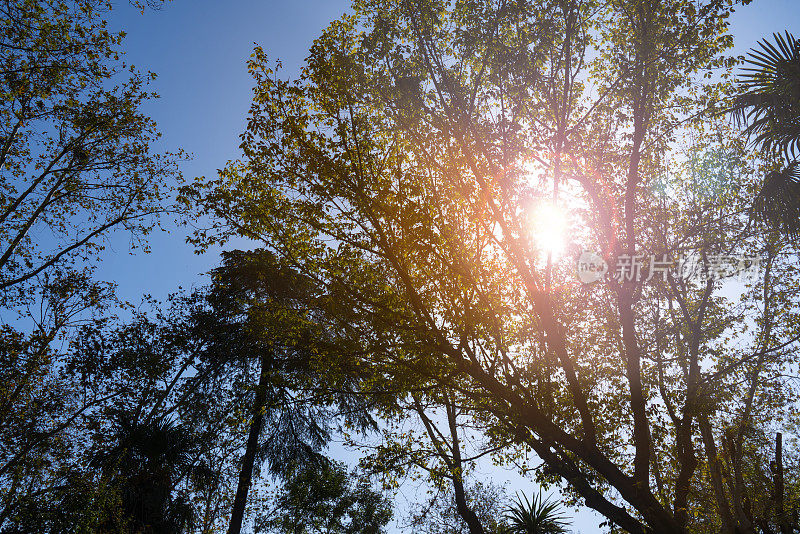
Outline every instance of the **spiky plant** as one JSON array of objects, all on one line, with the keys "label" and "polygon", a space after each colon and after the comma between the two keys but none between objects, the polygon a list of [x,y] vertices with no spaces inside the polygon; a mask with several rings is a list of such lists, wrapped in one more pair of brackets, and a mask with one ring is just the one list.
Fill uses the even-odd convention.
[{"label": "spiky plant", "polygon": [[516,534],[563,534],[567,532],[567,518],[560,512],[558,504],[547,498],[543,498],[540,491],[538,495],[533,495],[531,501],[523,494],[517,496],[517,501],[505,510],[504,518],[507,523],[506,532]]},{"label": "spiky plant", "polygon": [[737,97],[731,110],[740,124],[745,126],[744,133],[752,138],[753,143],[769,151],[781,152],[790,158],[796,157],[800,151],[800,41],[787,32],[783,35],[774,33],[774,44],[766,39],[759,42],[757,47],[749,52],[741,81],[743,93]]},{"label": "spiky plant", "polygon": [[768,173],[758,194],[753,204],[753,214],[757,219],[765,221],[771,226],[797,243],[800,236],[800,163],[793,161],[786,168]]},{"label": "spiky plant", "polygon": [[800,236],[800,169],[795,159],[800,151],[800,41],[787,32],[783,35],[774,33],[774,43],[767,40],[760,41],[757,48],[751,50],[746,60],[742,82],[743,93],[737,98],[731,109],[734,117],[754,144],[770,152],[781,154],[791,161],[784,169],[770,172],[766,177],[753,205],[752,215],[756,219],[764,222],[796,242]]}]

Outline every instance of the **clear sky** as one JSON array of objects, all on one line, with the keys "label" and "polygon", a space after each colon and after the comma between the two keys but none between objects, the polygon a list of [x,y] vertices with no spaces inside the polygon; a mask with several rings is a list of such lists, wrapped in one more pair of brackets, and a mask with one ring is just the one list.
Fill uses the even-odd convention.
[{"label": "clear sky", "polygon": [[[127,61],[159,75],[152,88],[161,94],[160,99],[147,105],[146,112],[155,119],[164,135],[162,144],[169,149],[182,148],[193,154],[193,159],[182,166],[185,177],[212,176],[228,161],[238,156],[239,134],[243,131],[250,100],[251,82],[246,70],[246,61],[255,42],[261,45],[272,58],[283,60],[285,74],[296,75],[312,41],[327,24],[349,9],[348,0],[227,0],[174,0],[161,11],[141,14],[121,0],[111,16],[112,28],[126,30]],[[171,234],[160,233],[152,236],[152,254],[129,254],[126,239],[115,239],[98,272],[99,278],[118,282],[121,296],[135,302],[146,292],[160,299],[178,288],[202,283],[202,274],[217,265],[218,254],[196,255],[184,240],[187,229],[172,227]],[[786,30],[800,36],[800,0],[756,0],[749,6],[739,8],[731,21],[737,53],[744,53],[760,38]],[[594,515],[587,513],[576,518],[573,528],[582,533],[600,532]]]}]

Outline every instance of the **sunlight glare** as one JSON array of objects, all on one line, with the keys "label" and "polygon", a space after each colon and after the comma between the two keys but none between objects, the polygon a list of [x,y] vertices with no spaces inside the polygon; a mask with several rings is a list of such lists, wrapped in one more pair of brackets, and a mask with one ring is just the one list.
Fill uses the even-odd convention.
[{"label": "sunlight glare", "polygon": [[530,220],[530,229],[534,245],[539,250],[545,255],[552,254],[554,260],[558,258],[564,251],[566,247],[567,225],[567,219],[564,210],[560,207],[551,203],[542,203],[535,207]]}]

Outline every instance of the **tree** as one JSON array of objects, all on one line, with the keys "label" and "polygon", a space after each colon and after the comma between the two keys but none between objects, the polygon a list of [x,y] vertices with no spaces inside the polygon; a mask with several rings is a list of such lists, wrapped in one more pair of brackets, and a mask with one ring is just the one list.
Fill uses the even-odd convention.
[{"label": "tree", "polygon": [[[454,491],[442,487],[441,491],[434,492],[428,500],[418,499],[414,504],[407,528],[414,532],[421,532],[427,534],[466,534],[470,532],[470,526],[458,509]],[[504,505],[504,496],[502,489],[491,483],[485,483],[472,476],[472,481],[465,487],[466,501],[469,508],[477,516],[481,526],[485,532],[503,534],[505,526],[502,519],[502,512]]]},{"label": "tree", "polygon": [[765,39],[758,43],[758,48],[751,50],[747,59],[742,82],[743,94],[738,95],[733,110],[740,120],[747,125],[744,134],[754,136],[753,142],[762,146],[767,150],[773,150],[788,155],[797,154],[800,149],[800,127],[797,122],[800,115],[798,85],[800,81],[800,42],[787,31],[784,35],[774,34],[773,43]]},{"label": "tree", "polygon": [[[75,465],[85,448],[86,425],[118,398],[130,392],[130,382],[116,387],[85,387],[66,371],[70,343],[79,327],[98,322],[122,305],[114,296],[114,286],[93,281],[92,270],[111,232],[125,230],[134,246],[146,247],[145,239],[163,213],[173,210],[167,197],[179,176],[176,154],[152,152],[152,146],[159,135],[152,120],[142,113],[143,103],[156,96],[145,88],[154,75],[140,72],[121,61],[123,32],[111,34],[104,19],[112,3],[102,0],[49,1],[8,0],[0,3],[0,188],[0,305],[2,309],[0,383],[0,528],[38,530],[63,528],[67,514],[58,513],[59,503],[78,512],[86,503],[63,489],[71,485],[92,487],[93,476]],[[32,517],[42,512],[34,523],[19,523]]]},{"label": "tree", "polygon": [[241,530],[257,457],[268,460],[272,473],[285,476],[295,466],[317,458],[317,453],[329,440],[328,422],[330,417],[322,401],[317,404],[305,403],[292,390],[302,387],[304,379],[312,372],[311,365],[320,350],[324,351],[323,341],[314,337],[323,335],[301,305],[313,298],[315,287],[311,280],[301,277],[267,251],[257,250],[253,252],[235,251],[224,255],[223,266],[214,272],[215,286],[210,295],[212,327],[205,332],[221,332],[223,336],[213,333],[207,356],[214,365],[255,365],[258,379],[251,385],[253,396],[248,407],[249,426],[228,533],[233,534]]},{"label": "tree", "polygon": [[179,486],[187,479],[202,487],[215,477],[213,470],[198,460],[208,439],[185,426],[178,425],[169,420],[142,423],[133,419],[130,414],[122,413],[117,415],[116,444],[109,449],[97,451],[89,465],[101,469],[107,485],[119,494],[119,503],[114,503],[115,509],[106,510],[104,520],[96,528],[107,531],[145,533],[177,533],[190,532],[196,521],[196,512],[186,492],[180,491]]},{"label": "tree", "polygon": [[378,534],[384,532],[384,527],[392,518],[391,506],[384,496],[370,488],[368,481],[350,477],[342,464],[324,459],[315,466],[309,464],[293,472],[275,498],[270,511],[260,522],[255,531],[294,534]]},{"label": "tree", "polygon": [[3,1],[2,6],[3,39],[0,44],[0,132],[0,288],[5,294],[54,266],[90,257],[103,247],[103,238],[119,227],[130,233],[133,244],[144,245],[143,237],[153,228],[157,215],[165,211],[168,188],[178,176],[174,154],[154,154],[149,150],[158,136],[154,123],[139,110],[144,102],[156,95],[145,91],[145,83],[155,75],[141,73],[120,62],[122,34],[109,33],[103,15],[112,5],[104,0],[50,1]]},{"label": "tree", "polygon": [[[251,490],[262,486],[262,473],[265,469],[279,481],[308,464],[326,460],[321,454],[338,422],[337,412],[345,412],[355,428],[363,429],[371,422],[362,402],[344,394],[356,380],[357,373],[341,373],[341,381],[330,371],[346,347],[334,344],[319,319],[324,308],[312,303],[323,298],[312,281],[296,274],[269,252],[256,250],[225,252],[222,265],[211,273],[212,283],[189,294],[177,293],[166,310],[142,308],[129,322],[100,321],[83,328],[67,359],[69,375],[97,398],[113,398],[113,410],[131,415],[132,438],[124,440],[140,456],[149,449],[139,442],[149,442],[148,431],[159,436],[170,434],[195,436],[197,440],[188,441],[195,466],[215,466],[203,481],[190,480],[192,471],[186,462],[161,462],[184,472],[181,494],[186,502],[199,503],[194,516],[199,530],[224,529],[238,532],[246,523]],[[107,415],[109,405],[88,414],[92,423],[84,430],[97,443],[98,455],[116,457],[128,449],[104,436],[118,436],[119,425]],[[157,510],[168,509],[167,493],[161,490]],[[321,366],[329,371],[322,379]]]},{"label": "tree", "polygon": [[86,391],[64,371],[64,362],[61,347],[65,340],[65,334],[93,321],[117,303],[110,285],[92,281],[83,273],[53,271],[42,277],[42,301],[37,313],[29,315],[33,326],[26,332],[7,324],[3,324],[0,342],[0,390],[2,394],[0,407],[0,528],[5,528],[5,522],[32,507],[42,512],[41,500],[51,498],[55,503],[68,481],[79,482],[83,474],[73,468],[76,437],[72,432],[81,427],[81,419],[104,405],[114,394]]},{"label": "tree", "polygon": [[66,481],[79,481],[85,474],[72,469],[84,421],[121,394],[123,387],[94,397],[65,373],[65,350],[76,330],[118,307],[113,285],[92,281],[92,269],[107,236],[117,228],[128,232],[134,244],[144,246],[147,233],[156,225],[159,215],[171,209],[166,199],[178,175],[175,155],[153,153],[150,148],[158,136],[154,122],[141,112],[142,103],[155,96],[144,89],[153,75],[140,73],[120,60],[123,33],[111,34],[103,17],[112,4],[101,0],[53,1],[8,1],[0,3],[3,33],[0,43],[0,305],[3,309],[2,324],[0,385],[3,395],[0,419],[0,525],[22,513],[20,507],[38,505],[51,496],[56,503]]},{"label": "tree", "polygon": [[384,421],[382,430],[383,440],[376,448],[349,439],[354,448],[373,451],[362,457],[361,464],[373,472],[382,475],[388,485],[401,474],[407,476],[422,472],[427,476],[430,486],[431,498],[426,502],[417,503],[419,510],[412,514],[410,526],[416,530],[425,528],[430,534],[464,532],[472,534],[484,534],[497,531],[501,497],[497,488],[475,481],[470,472],[476,461],[502,449],[503,445],[489,447],[465,424],[474,414],[468,401],[429,383],[419,383],[395,392],[379,404]]},{"label": "tree", "polygon": [[[795,396],[790,376],[796,376],[797,309],[791,244],[753,231],[744,215],[755,196],[759,172],[775,161],[749,152],[733,128],[709,108],[732,93],[728,81],[708,82],[713,70],[733,68],[735,61],[722,55],[732,42],[725,29],[733,2],[668,0],[595,2],[590,0],[451,2],[420,0],[388,2],[355,1],[353,13],[333,22],[315,42],[299,80],[282,80],[259,48],[249,63],[256,84],[241,160],[230,164],[218,178],[183,191],[215,225],[195,237],[201,247],[238,235],[263,242],[300,273],[320,282],[338,307],[328,320],[363,347],[358,366],[375,368],[373,392],[390,389],[409,396],[420,384],[469,399],[475,429],[510,456],[531,450],[544,461],[537,478],[566,485],[575,497],[627,532],[751,532],[775,525],[772,481],[767,476],[773,429],[793,429]],[[531,229],[530,216],[548,202],[567,212],[574,249],[592,250],[612,271],[589,286],[575,281],[574,268],[543,246],[547,236]],[[728,258],[759,256],[761,271],[731,299]],[[652,259],[650,277],[637,276],[643,257]],[[686,274],[693,258],[699,276]]]}]

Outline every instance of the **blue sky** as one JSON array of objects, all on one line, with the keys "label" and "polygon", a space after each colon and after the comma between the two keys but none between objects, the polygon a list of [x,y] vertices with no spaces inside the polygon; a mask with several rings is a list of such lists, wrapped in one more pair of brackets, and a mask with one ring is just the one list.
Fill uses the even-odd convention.
[{"label": "blue sky", "polygon": [[[349,0],[305,0],[283,1],[232,0],[225,2],[206,0],[172,0],[161,11],[147,11],[143,14],[119,0],[110,17],[112,29],[126,31],[125,60],[141,69],[155,72],[159,76],[151,86],[162,97],[147,104],[144,110],[157,122],[165,149],[182,148],[192,154],[192,159],[181,166],[184,176],[190,180],[197,176],[212,176],[230,160],[238,156],[239,134],[243,131],[251,97],[251,82],[245,64],[256,42],[274,58],[283,60],[285,75],[296,75],[313,40],[328,23],[343,14],[349,6]],[[118,282],[121,297],[136,303],[144,292],[161,299],[181,285],[185,287],[201,281],[201,275],[218,263],[218,254],[195,255],[191,246],[184,242],[187,229],[168,224],[171,233],[156,233],[150,240],[152,254],[129,254],[128,241],[124,236],[116,236],[97,273],[98,278]]]},{"label": "blue sky", "polygon": [[[188,180],[198,176],[212,176],[228,161],[238,156],[239,135],[244,128],[250,101],[251,82],[246,70],[246,61],[255,43],[261,45],[271,57],[283,61],[285,74],[297,74],[312,41],[327,24],[347,10],[349,0],[295,0],[283,1],[229,0],[225,2],[209,0],[174,0],[161,11],[141,14],[121,0],[111,16],[112,28],[126,30],[127,62],[159,74],[153,86],[162,98],[147,105],[146,112],[155,119],[164,135],[162,144],[169,149],[183,148],[194,156],[181,167]],[[203,283],[201,274],[217,265],[218,254],[195,255],[191,246],[185,243],[186,229],[172,226],[172,232],[155,234],[151,240],[152,254],[129,254],[127,240],[120,236],[114,240],[97,273],[100,278],[118,282],[121,297],[137,302],[145,292],[160,299],[181,286]],[[743,53],[758,40],[774,32],[788,30],[800,35],[800,0],[756,0],[752,5],[739,8],[732,21],[736,52]],[[598,532],[597,519],[588,513],[581,513],[572,527],[582,533]]]}]

